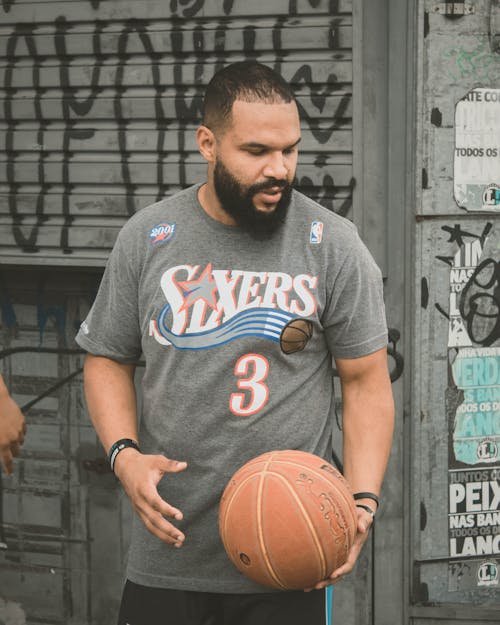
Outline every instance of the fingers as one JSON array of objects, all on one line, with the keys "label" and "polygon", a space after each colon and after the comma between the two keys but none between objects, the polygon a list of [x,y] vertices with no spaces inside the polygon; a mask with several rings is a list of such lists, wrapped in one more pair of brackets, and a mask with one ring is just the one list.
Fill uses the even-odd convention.
[{"label": "fingers", "polygon": [[151,502],[151,506],[154,510],[158,512],[163,516],[171,517],[179,521],[183,519],[183,514],[179,509],[174,507],[168,503],[158,496],[158,498]]},{"label": "fingers", "polygon": [[158,460],[158,466],[159,470],[163,473],[177,473],[182,471],[187,468],[187,463],[183,461],[178,461],[167,458],[163,456],[157,456]]},{"label": "fingers", "polygon": [[25,437],[26,429],[26,423],[24,417],[19,408],[12,398],[8,395],[0,398],[0,460],[8,474],[12,474],[14,467],[13,458],[19,455]]},{"label": "fingers", "polygon": [[24,443],[27,430],[26,422],[23,422],[23,425],[20,432],[19,433],[18,440],[20,445],[22,446]]},{"label": "fingers", "polygon": [[[169,517],[179,521],[183,519],[183,515],[181,511],[160,497],[156,489],[157,481],[154,485],[154,493],[144,497],[146,505],[143,514],[149,530],[163,541],[178,547],[182,546],[186,536],[177,528],[164,518]],[[188,467],[186,462],[169,459],[163,456],[156,456],[157,469],[162,475],[166,473],[178,473],[185,470]]]},{"label": "fingers", "polygon": [[13,472],[14,463],[13,456],[10,449],[5,449],[0,452],[0,460],[4,467],[5,471],[10,476]]},{"label": "fingers", "polygon": [[9,474],[13,472],[13,466],[14,468],[13,459],[18,457],[21,451],[21,447],[24,441],[24,437],[20,436],[18,440],[13,440],[3,453],[5,455],[6,459],[8,465],[10,470],[5,469]]},{"label": "fingers", "polygon": [[335,583],[339,581],[343,577],[351,573],[354,567],[356,561],[360,551],[353,552],[352,549],[348,558],[345,563],[331,574],[329,579],[330,583]]},{"label": "fingers", "polygon": [[311,588],[305,589],[305,593],[315,589],[319,590],[336,583],[342,579],[346,575],[351,573],[364,544],[369,536],[369,530],[373,522],[373,518],[370,514],[359,508],[358,515],[357,533],[348,555],[346,562],[332,573],[327,579],[323,580]]},{"label": "fingers", "polygon": [[348,574],[353,570],[357,555],[352,558],[350,553],[348,560],[340,567],[335,571],[326,579],[318,583],[313,587],[305,589],[305,592],[309,592],[313,590],[319,590],[323,589],[340,581],[344,576]]},{"label": "fingers", "polygon": [[305,592],[309,592],[313,590],[320,590],[325,588],[336,583],[342,579],[346,575],[350,573],[353,569],[359,552],[354,552],[351,548],[348,558],[344,564],[333,572],[329,577],[323,580],[318,583],[313,587],[305,589]]},{"label": "fingers", "polygon": [[367,536],[370,529],[373,523],[373,517],[368,513],[364,512],[358,519],[358,523],[357,527],[358,533]]},{"label": "fingers", "polygon": [[0,458],[3,465],[7,474],[12,474],[14,469],[14,458],[20,454],[21,448],[24,441],[24,437],[20,434],[17,439],[13,438],[5,444],[0,447]]},{"label": "fingers", "polygon": [[0,452],[0,460],[4,467],[7,474],[12,474],[14,469],[14,458],[20,455],[21,447],[24,442],[24,434],[20,433],[17,439],[10,440],[12,441],[4,445]]},{"label": "fingers", "polygon": [[139,515],[145,526],[151,533],[164,542],[175,547],[180,548],[185,540],[185,535],[177,528],[166,520],[160,513],[151,512],[151,509],[143,509],[142,512],[139,508],[138,511]]},{"label": "fingers", "polygon": [[10,448],[11,453],[13,457],[17,457],[19,454],[21,449],[21,445],[22,443],[20,440],[19,442],[15,441],[16,442],[11,443]]},{"label": "fingers", "polygon": [[170,517],[180,521],[183,517],[182,512],[162,499],[155,489],[155,494],[147,492],[140,494],[133,503],[139,515],[147,529],[161,540],[167,543],[180,547],[185,539],[185,535],[164,517]]},{"label": "fingers", "polygon": [[119,477],[137,513],[148,530],[154,535],[165,543],[179,547],[184,543],[185,536],[178,528],[167,520],[168,517],[179,521],[183,519],[181,510],[162,499],[158,493],[157,486],[165,473],[177,473],[186,469],[187,463],[168,459],[163,456],[136,453],[130,455],[127,462],[122,463]]},{"label": "fingers", "polygon": [[[162,475],[165,473],[178,473],[185,470],[187,467],[187,463],[183,461],[178,461],[167,458],[163,456],[157,456],[158,468]],[[162,515],[171,517],[181,521],[183,518],[182,512],[165,501],[159,496],[159,495],[151,502],[151,506]]]}]

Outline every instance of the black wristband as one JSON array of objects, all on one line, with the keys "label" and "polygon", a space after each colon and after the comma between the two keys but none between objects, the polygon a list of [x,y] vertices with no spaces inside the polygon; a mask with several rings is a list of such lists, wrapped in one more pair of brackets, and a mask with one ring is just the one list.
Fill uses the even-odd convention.
[{"label": "black wristband", "polygon": [[369,506],[362,504],[356,504],[356,507],[364,509],[367,512],[374,518],[375,517],[375,513]]},{"label": "black wristband", "polygon": [[353,495],[354,499],[354,500],[365,499],[370,499],[374,501],[379,505],[379,498],[375,493],[369,492],[358,492]]},{"label": "black wristband", "polygon": [[126,438],[117,440],[112,446],[109,451],[109,460],[112,472],[114,472],[114,467],[116,458],[121,451],[126,448],[133,448],[140,452],[137,442],[131,439]]}]

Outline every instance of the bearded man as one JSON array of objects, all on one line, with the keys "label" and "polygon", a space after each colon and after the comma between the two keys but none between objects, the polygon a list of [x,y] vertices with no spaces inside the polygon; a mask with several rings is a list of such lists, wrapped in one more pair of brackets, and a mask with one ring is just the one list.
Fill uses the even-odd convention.
[{"label": "bearded man", "polygon": [[[270,68],[253,61],[230,65],[213,76],[205,95],[203,121],[197,132],[198,149],[207,163],[207,180],[138,212],[124,225],[111,255],[95,302],[76,339],[86,351],[85,384],[89,413],[114,470],[136,511],[119,620],[120,625],[318,625],[325,622],[325,588],[351,571],[373,521],[391,444],[394,410],[386,353],[387,340],[381,274],[352,224],[293,189],[301,133],[298,109],[291,87]],[[314,592],[272,592],[241,575],[227,557],[218,533],[218,506],[223,489],[233,473],[249,459],[273,449],[298,449],[330,459],[334,405],[332,356],[341,381],[343,402],[345,476],[358,496],[358,532],[346,564],[318,583]],[[299,350],[283,349],[280,337],[287,324],[298,319],[308,323],[310,338]],[[142,382],[142,412],[138,420],[133,372],[141,354],[146,366]]]}]

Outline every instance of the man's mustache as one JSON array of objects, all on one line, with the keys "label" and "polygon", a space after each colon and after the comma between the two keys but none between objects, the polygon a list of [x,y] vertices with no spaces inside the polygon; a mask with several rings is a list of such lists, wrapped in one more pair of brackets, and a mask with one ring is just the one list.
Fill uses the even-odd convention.
[{"label": "man's mustache", "polygon": [[248,189],[247,194],[252,196],[259,192],[277,188],[282,189],[286,188],[291,185],[286,179],[282,180],[271,178],[264,182],[253,185]]}]

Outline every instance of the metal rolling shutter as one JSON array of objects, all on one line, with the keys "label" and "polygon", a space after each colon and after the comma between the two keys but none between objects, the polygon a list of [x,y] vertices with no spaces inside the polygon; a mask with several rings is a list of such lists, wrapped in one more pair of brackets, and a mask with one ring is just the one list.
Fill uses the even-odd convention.
[{"label": "metal rolling shutter", "polygon": [[353,182],[352,165],[352,0],[271,0],[264,16],[261,4],[241,0],[99,1],[40,1],[2,0],[0,14],[0,262],[33,265],[103,266],[122,223],[136,210],[205,178],[206,167],[196,148],[194,132],[198,123],[203,89],[216,70],[233,61],[254,58],[277,69],[296,88],[302,116],[303,138],[297,178],[300,188],[329,208],[346,215],[350,212]]}]

